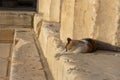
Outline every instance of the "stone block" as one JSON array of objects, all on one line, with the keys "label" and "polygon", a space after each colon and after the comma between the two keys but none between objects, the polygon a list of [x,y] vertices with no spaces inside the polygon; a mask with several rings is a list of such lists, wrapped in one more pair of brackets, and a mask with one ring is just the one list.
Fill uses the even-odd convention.
[{"label": "stone block", "polygon": [[43,19],[49,21],[50,19],[49,15],[50,17],[50,10],[51,0],[38,0],[39,4],[38,2],[38,13],[43,13]]},{"label": "stone block", "polygon": [[73,24],[74,20],[74,8],[75,0],[63,0],[62,2],[62,6],[61,13],[62,11],[61,16],[61,26],[60,33],[60,37],[63,42],[65,42],[67,37],[69,37],[73,38],[73,32],[74,22]]},{"label": "stone block", "polygon": [[0,78],[2,78],[3,76],[3,78],[7,77],[6,74],[7,76],[8,65],[8,61],[4,59],[0,58]]},{"label": "stone block", "polygon": [[116,40],[114,43],[115,45],[120,46],[120,27],[119,29],[120,23],[120,15],[119,17],[120,9],[119,11],[120,7],[119,8],[120,4],[120,1],[118,0],[117,0],[116,4],[117,8],[116,10],[117,10],[116,23],[117,21],[117,28],[115,40]]},{"label": "stone block", "polygon": [[[118,24],[119,20],[119,14],[118,16],[119,11],[119,7],[118,3],[119,3],[118,1],[120,0],[114,0],[116,1],[112,0],[111,1],[107,0],[105,1],[99,0],[98,3],[98,8],[96,12],[97,13],[95,25],[94,36],[94,38],[104,41],[110,43],[114,45],[118,43],[117,40],[116,42],[118,35],[117,37],[117,33],[119,33],[119,22]],[[107,2],[109,5],[106,5]]]},{"label": "stone block", "polygon": [[39,53],[35,44],[33,32],[31,31],[21,31],[16,30],[16,34],[15,39],[19,41],[15,44],[14,51],[12,55],[12,59],[11,70],[10,80],[46,80],[46,78],[43,66],[40,58]]},{"label": "stone block", "polygon": [[[61,24],[60,37],[63,42],[66,42],[66,38],[69,37],[76,39],[79,39],[88,37],[97,39],[102,41],[107,42],[111,44],[120,46],[119,33],[120,33],[119,26],[119,2],[120,4],[119,0],[113,1],[115,0],[110,1],[108,0],[104,1],[100,0],[67,0],[63,0],[62,3]],[[110,5],[106,5],[107,2]]]},{"label": "stone block", "polygon": [[0,42],[13,42],[14,38],[14,29],[0,29]]},{"label": "stone block", "polygon": [[41,29],[41,33],[39,37],[40,44],[46,58],[48,62],[50,70],[51,70],[52,75],[55,75],[53,76],[55,80],[57,80],[58,76],[58,68],[59,70],[58,65],[58,64],[55,63],[57,62],[55,58],[55,54],[59,52],[61,50],[60,45],[63,45],[58,43],[61,43],[59,41],[59,37],[58,39],[59,35],[59,24],[57,23],[43,22],[42,28]]},{"label": "stone block", "polygon": [[39,0],[38,3],[38,7],[37,5],[38,9],[38,13],[42,13],[43,15],[43,19],[49,21],[60,22],[60,18],[61,4],[61,0]]},{"label": "stone block", "polygon": [[[57,63],[59,67],[58,68],[57,79],[55,80],[64,80],[63,77],[65,76],[64,71],[64,65],[59,62],[61,61],[56,61],[56,65]],[[66,79],[65,78],[65,80],[66,80]]]},{"label": "stone block", "polygon": [[40,14],[36,14],[34,15],[33,26],[34,30],[37,36],[39,36],[41,30],[42,22],[42,16],[44,15]]},{"label": "stone block", "polygon": [[0,19],[1,17],[0,22],[0,27],[10,27],[8,26],[17,27],[32,27],[33,25],[32,26],[33,17],[34,13],[32,12],[24,12],[16,11],[18,12],[12,11],[0,11]]},{"label": "stone block", "polygon": [[[51,35],[59,35],[59,28],[60,28],[60,24],[59,23],[45,22],[45,21],[42,23],[42,26],[41,26],[41,32],[38,39],[40,41],[41,48],[42,47],[43,51],[45,54],[46,55],[47,43],[49,43],[49,40],[48,39]],[[56,33],[53,32],[56,32]],[[58,33],[56,34],[56,33]]]},{"label": "stone block", "polygon": [[62,0],[51,0],[50,11],[50,21],[59,22],[60,22],[61,12],[61,4]]},{"label": "stone block", "polygon": [[66,38],[69,37],[76,39],[80,39],[86,37],[93,37],[93,26],[94,28],[96,14],[95,9],[96,7],[95,6],[96,2],[92,0],[63,0],[62,5],[61,21],[61,24],[60,37],[63,42],[66,42]]},{"label": "stone block", "polygon": [[[62,55],[58,61],[55,61],[55,54],[59,52],[64,48],[60,40],[61,39],[64,43],[65,42],[67,37],[70,37],[75,39],[79,39],[87,37],[89,37],[97,39],[113,44],[120,42],[119,39],[119,27],[118,29],[119,23],[118,24],[119,20],[118,12],[119,14],[118,4],[118,0],[114,1],[110,1],[108,0],[104,1],[100,0],[63,0],[62,3],[61,23],[60,36],[59,40],[59,32],[58,34],[55,28],[52,24],[44,22],[42,25],[41,29],[41,33],[39,37],[40,44],[46,58],[48,62],[50,69],[55,80],[116,80],[114,79],[119,80],[119,69],[120,65],[118,64],[120,60],[120,55],[117,53],[104,51],[100,51],[94,52],[98,55],[92,54],[76,54]],[[58,67],[56,69],[56,66],[60,66]],[[51,0],[51,4],[52,4],[52,0]],[[109,3],[109,5],[105,4]],[[52,9],[53,5],[51,8]]]},{"label": "stone block", "polygon": [[9,44],[4,43],[0,43],[0,58],[9,58],[10,53],[12,44],[8,43]]},{"label": "stone block", "polygon": [[[57,44],[56,43],[58,42],[57,38],[53,37],[55,36],[50,35],[48,39],[46,51],[46,53],[45,57],[46,57],[49,64],[49,65],[52,75],[54,75],[54,79],[56,80],[58,76],[58,70],[60,67],[57,63],[56,65],[57,62],[55,58],[55,54],[59,52],[59,49],[56,48],[60,46]],[[60,74],[59,76],[61,76]],[[59,66],[59,67],[58,68],[58,66]]]}]

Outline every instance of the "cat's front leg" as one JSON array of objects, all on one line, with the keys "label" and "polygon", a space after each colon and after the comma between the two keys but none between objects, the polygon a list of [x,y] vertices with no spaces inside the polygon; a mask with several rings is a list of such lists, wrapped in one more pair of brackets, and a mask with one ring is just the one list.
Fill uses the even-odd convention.
[{"label": "cat's front leg", "polygon": [[55,58],[59,58],[60,56],[70,54],[72,52],[64,50],[60,52],[55,55]]}]

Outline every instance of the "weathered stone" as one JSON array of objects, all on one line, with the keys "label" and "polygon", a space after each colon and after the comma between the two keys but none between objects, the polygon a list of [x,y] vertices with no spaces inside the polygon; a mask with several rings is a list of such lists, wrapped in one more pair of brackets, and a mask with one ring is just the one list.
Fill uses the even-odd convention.
[{"label": "weathered stone", "polygon": [[16,11],[18,12],[10,11],[0,11],[0,19],[1,17],[0,22],[0,27],[7,27],[11,26],[11,27],[15,26],[13,27],[32,27],[33,15],[35,13],[31,12],[22,12]]},{"label": "weathered stone", "polygon": [[[119,64],[119,57],[114,56],[114,54],[118,54],[117,53],[101,51],[100,53],[99,51],[95,53],[99,53],[98,55],[90,54],[84,55],[86,54],[72,55],[67,57],[69,58],[65,58],[70,60],[71,61],[67,63],[65,67],[68,65],[69,65],[69,68],[65,68],[69,70],[66,71],[67,76],[69,80],[81,80],[79,79],[86,80],[93,80],[110,79],[108,80],[116,79],[116,80],[120,78],[118,76],[120,73],[116,71],[120,69],[119,68],[120,65],[117,65],[118,62]],[[73,67],[68,64],[74,64],[74,67]],[[115,60],[116,62],[113,61]],[[106,74],[111,74],[109,75]],[[64,57],[63,59],[65,59]],[[114,79],[113,77],[114,75]],[[100,64],[97,64],[98,63]]]},{"label": "weathered stone", "polygon": [[69,37],[73,38],[73,32],[74,22],[73,24],[74,20],[74,6],[75,2],[74,1],[76,0],[63,0],[62,3],[62,8],[61,12],[62,10],[61,17],[61,24],[60,37],[63,42],[65,42],[67,37]]},{"label": "weathered stone", "polygon": [[[118,45],[119,46],[119,13],[119,0],[113,1],[115,0],[110,1],[108,0],[104,1],[100,0],[67,0],[63,0],[62,3],[63,3],[62,6],[61,20],[61,24],[60,37],[63,42],[66,42],[66,38],[69,37],[76,39],[79,39],[88,37],[93,38],[107,42],[114,45]],[[107,2],[110,5],[106,5]]]},{"label": "weathered stone", "polygon": [[[104,0],[106,1],[99,0],[98,3],[97,7],[98,6],[96,13],[97,13],[95,25],[94,34],[94,38],[107,42],[113,44],[117,43],[116,41],[117,35],[116,33],[120,31],[118,31],[119,29],[119,14],[118,16],[119,10],[119,3],[118,1],[120,0],[114,0],[116,1],[112,0],[111,1],[107,0]],[[109,5],[106,5],[107,2]]]},{"label": "weathered stone", "polygon": [[0,78],[2,78],[3,76],[3,78],[7,77],[7,73],[8,65],[8,61],[2,58],[0,58]]},{"label": "weathered stone", "polygon": [[4,77],[0,77],[0,80],[7,80],[9,78]]},{"label": "weathered stone", "polygon": [[[104,51],[99,51],[95,52],[95,54],[87,53],[89,54],[80,54],[82,53],[76,54],[69,54],[60,56],[58,61],[56,61],[55,56],[55,54],[60,52],[61,51],[63,46],[60,44],[62,44],[60,40],[59,41],[58,33],[57,33],[53,31],[54,27],[51,27],[51,29],[48,25],[48,27],[45,26],[41,28],[45,31],[46,29],[46,32],[44,32],[40,33],[48,36],[44,36],[44,39],[46,39],[46,43],[45,40],[41,41],[43,38],[43,36],[42,35],[39,39],[41,43],[41,46],[44,51],[44,52],[45,56],[47,59],[50,69],[55,80],[102,80],[106,79],[111,80],[118,80],[120,79],[119,76],[120,75],[119,70],[120,65],[118,64],[120,61],[120,55],[119,53]],[[44,47],[42,46],[46,46],[44,50]],[[98,55],[95,55],[96,53]],[[58,67],[55,66],[57,65]],[[43,44],[44,43],[46,44]]]},{"label": "weathered stone", "polygon": [[51,0],[50,11],[50,21],[60,22],[61,12],[61,6],[62,0]]},{"label": "weathered stone", "polygon": [[[117,26],[116,37],[115,38],[116,42],[114,42],[116,46],[117,45],[120,46],[120,16],[118,15],[117,15],[116,19],[117,17]],[[120,13],[120,6],[119,8],[120,4],[120,1],[118,0],[117,1],[117,5],[116,3],[117,7],[117,14],[118,14]]]},{"label": "weathered stone", "polygon": [[61,7],[61,0],[38,0],[38,9],[37,9],[39,13],[42,13],[43,15],[43,19],[49,21],[60,22],[60,17],[61,13],[60,15]]},{"label": "weathered stone", "polygon": [[13,42],[14,38],[14,29],[0,29],[0,42]]},{"label": "weathered stone", "polygon": [[61,24],[60,37],[63,42],[65,42],[67,37],[70,37],[76,39],[80,39],[86,37],[93,37],[93,26],[94,28],[96,14],[95,10],[96,6],[95,8],[96,1],[88,0],[63,0],[61,17]]},{"label": "weathered stone", "polygon": [[0,43],[0,58],[9,58],[10,53],[12,44],[8,43],[7,44],[5,43]]},{"label": "weathered stone", "polygon": [[[41,32],[38,39],[40,42],[42,49],[43,47],[43,51],[46,55],[46,51],[45,53],[47,46],[48,41],[49,42],[48,38],[51,34],[55,35],[59,35],[59,32],[60,24],[58,23],[46,22],[44,21],[41,27]],[[53,33],[56,32],[55,34]]]},{"label": "weathered stone", "polygon": [[34,27],[33,25],[34,29],[34,30],[37,36],[38,37],[40,33],[42,24],[42,16],[44,15],[40,14],[35,14],[34,17],[34,25],[33,23]]},{"label": "weathered stone", "polygon": [[55,58],[55,54],[61,50],[61,47],[59,46],[63,44],[58,45],[60,43],[58,38],[59,36],[59,24],[55,23],[44,22],[41,28],[41,33],[39,37],[39,42],[40,40],[41,47],[44,53],[45,57],[46,57],[49,64],[50,69],[55,80],[57,80],[61,75],[58,76],[58,72],[59,68],[62,68],[57,64],[55,63],[57,62]]},{"label": "weathered stone", "polygon": [[49,15],[50,17],[50,10],[51,0],[37,0],[39,1],[38,6],[38,11],[39,13],[43,13],[43,18],[44,20],[48,20],[49,22],[50,18]]},{"label": "weathered stone", "polygon": [[41,61],[37,48],[35,44],[33,32],[31,31],[21,31],[21,33],[19,29],[16,33],[15,39],[19,40],[18,41],[15,46],[14,49],[14,53],[12,55],[11,73],[10,80],[46,80],[46,78],[43,67],[41,63]]}]

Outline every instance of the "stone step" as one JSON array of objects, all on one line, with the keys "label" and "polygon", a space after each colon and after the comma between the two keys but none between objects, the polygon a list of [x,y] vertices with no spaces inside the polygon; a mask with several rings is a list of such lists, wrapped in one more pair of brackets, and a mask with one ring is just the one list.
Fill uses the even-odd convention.
[{"label": "stone step", "polygon": [[20,30],[16,30],[15,40],[18,40],[16,44],[14,46],[13,50],[11,67],[10,78],[9,80],[46,80],[46,78],[44,68],[42,64],[42,62],[37,49],[35,44],[33,36],[33,32],[31,31]]},{"label": "stone step", "polygon": [[12,45],[13,44],[14,36],[14,29],[0,29],[0,80],[7,80],[9,76],[10,67],[11,61],[10,63],[11,59]]},{"label": "stone step", "polygon": [[7,28],[3,29],[1,27],[0,32],[0,80],[53,80],[51,76],[51,74],[46,61],[47,60],[43,59],[42,53],[39,49],[37,43],[34,32],[32,29],[22,28],[21,29],[19,28],[12,29]]},{"label": "stone step", "polygon": [[33,18],[34,14],[34,12],[30,11],[32,12],[28,11],[0,11],[0,27],[32,27]]},{"label": "stone step", "polygon": [[0,80],[6,80],[8,78],[9,72],[10,56],[10,55],[12,43],[0,43]]},{"label": "stone step", "polygon": [[0,43],[6,43],[7,42],[12,43],[14,38],[14,29],[0,29]]}]

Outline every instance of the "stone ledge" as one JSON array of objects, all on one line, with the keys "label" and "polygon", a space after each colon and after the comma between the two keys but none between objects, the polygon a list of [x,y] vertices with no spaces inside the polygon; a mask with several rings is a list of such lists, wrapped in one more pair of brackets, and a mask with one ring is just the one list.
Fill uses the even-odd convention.
[{"label": "stone ledge", "polygon": [[[41,28],[41,31],[39,39],[41,47],[43,50],[45,56],[47,60],[51,71],[54,78],[54,80],[118,80],[120,79],[119,77],[120,73],[119,70],[120,64],[119,66],[120,58],[120,54],[118,54],[114,52],[102,51],[98,51],[94,53],[82,54],[83,53],[77,54],[62,55],[57,61],[56,58],[54,56],[63,49],[62,44],[59,38],[59,32],[56,32],[56,30],[59,30],[57,26],[54,25],[50,26],[51,23],[44,23]],[[56,28],[58,29],[55,29]]]},{"label": "stone ledge", "polygon": [[37,15],[37,12],[34,16],[33,23],[34,30],[37,37],[38,37],[42,23],[43,18],[43,14],[42,13],[38,13]]},{"label": "stone ledge", "polygon": [[34,32],[30,29],[24,30],[26,29],[16,29],[15,32],[15,40],[18,42],[15,42],[13,49],[11,65],[10,74],[10,80],[46,80],[46,77],[43,65],[42,66],[42,61],[36,46],[35,44],[34,37]]},{"label": "stone ledge", "polygon": [[24,12],[20,11],[22,12],[18,11],[0,11],[0,19],[1,17],[0,22],[0,27],[7,27],[11,26],[12,27],[16,26],[17,28],[17,26],[22,28],[26,27],[30,28],[34,25],[32,24],[34,13],[36,12],[32,12],[22,11]]}]

